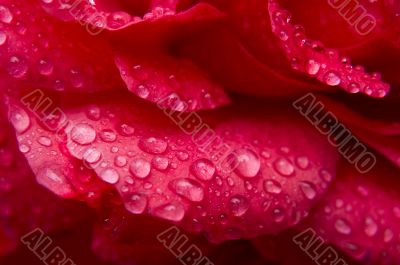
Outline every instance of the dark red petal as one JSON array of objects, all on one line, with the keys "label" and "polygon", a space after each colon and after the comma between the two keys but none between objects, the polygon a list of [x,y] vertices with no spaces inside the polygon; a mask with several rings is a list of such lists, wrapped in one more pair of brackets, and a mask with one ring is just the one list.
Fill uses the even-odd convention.
[{"label": "dark red petal", "polygon": [[291,62],[295,69],[313,76],[320,81],[330,86],[339,86],[351,93],[356,93],[360,91],[368,95],[375,97],[384,97],[388,92],[390,88],[388,84],[381,81],[379,76],[367,74],[362,67],[354,67],[349,64],[349,60],[345,58],[340,58],[338,51],[333,49],[327,49],[320,43],[306,37],[302,26],[293,26],[290,22],[290,14],[279,6],[277,2],[270,0],[268,6],[273,31],[281,40],[281,45],[285,52],[287,57]]},{"label": "dark red petal", "polygon": [[6,16],[0,29],[0,75],[3,82],[7,82],[7,88],[11,91],[26,85],[50,89],[58,91],[75,91],[88,92],[123,87],[123,83],[114,64],[112,50],[103,38],[90,36],[84,27],[61,22],[44,12],[37,1],[31,0],[15,3],[9,0],[1,2],[2,16]]},{"label": "dark red petal", "polygon": [[[115,186],[123,198],[126,208],[134,214],[146,213],[178,223],[190,231],[204,231],[213,241],[253,236],[263,233],[275,233],[298,222],[307,215],[308,210],[325,191],[334,174],[336,153],[319,133],[293,111],[285,110],[290,104],[270,104],[266,109],[255,102],[251,105],[240,103],[231,108],[215,112],[201,112],[202,119],[194,113],[180,114],[167,111],[172,118],[182,120],[188,118],[181,126],[186,126],[186,134],[159,109],[147,103],[136,100],[127,94],[114,93],[91,97],[75,103],[65,96],[62,107],[71,122],[64,131],[67,137],[63,144],[75,158],[82,159],[91,164],[100,179]],[[212,140],[210,147],[201,152],[187,133],[194,123],[196,127],[205,126],[193,139],[199,141]],[[226,160],[224,165],[221,158],[229,154],[239,165],[232,174]],[[201,138],[201,134],[207,129],[206,125],[213,129],[219,138]],[[33,129],[20,133],[19,138],[30,135]],[[93,112],[102,114],[94,118]],[[88,150],[97,150],[88,155]],[[96,106],[90,105],[93,99]],[[292,138],[286,137],[289,132]]]},{"label": "dark red petal", "polygon": [[398,185],[399,171],[379,156],[377,167],[367,174],[360,174],[350,165],[346,162],[341,163],[337,181],[333,187],[323,199],[317,209],[313,212],[305,226],[309,225],[316,230],[318,234],[357,260],[374,264],[398,264],[400,260],[399,243],[400,195]]},{"label": "dark red petal", "polygon": [[[133,51],[127,55],[117,51],[116,64],[120,70],[122,78],[125,82],[129,90],[142,98],[156,103],[162,99],[174,93],[178,95],[187,105],[186,111],[190,111],[202,109],[210,109],[228,103],[229,99],[221,87],[212,81],[197,67],[189,60],[174,58],[163,52],[147,51],[141,51],[137,53]],[[164,104],[163,107],[169,107]]]}]

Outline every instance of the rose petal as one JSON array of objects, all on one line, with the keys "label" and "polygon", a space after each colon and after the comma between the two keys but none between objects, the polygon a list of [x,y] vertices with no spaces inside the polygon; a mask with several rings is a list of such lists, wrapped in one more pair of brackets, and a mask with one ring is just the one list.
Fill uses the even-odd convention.
[{"label": "rose petal", "polygon": [[338,173],[338,180],[318,207],[312,214],[307,224],[316,230],[318,234],[357,260],[371,262],[375,264],[399,264],[400,256],[398,247],[399,241],[398,235],[400,231],[399,223],[400,213],[399,209],[400,197],[398,189],[398,170],[381,158],[375,168],[367,174],[361,174],[345,162],[341,163],[341,167]]},{"label": "rose petal", "polygon": [[214,108],[229,102],[229,99],[221,87],[213,82],[199,69],[194,64],[187,60],[181,59],[176,59],[161,52],[159,53],[152,51],[145,52],[141,51],[142,55],[138,53],[131,53],[127,56],[117,52],[116,61],[116,65],[120,70],[122,78],[125,82],[129,90],[141,98],[157,103],[160,99],[164,98],[175,92],[188,106],[187,111]]},{"label": "rose petal", "polygon": [[[94,170],[103,181],[114,185],[123,198],[126,207],[131,213],[138,214],[145,213],[180,224],[189,230],[198,232],[204,230],[212,241],[254,236],[263,233],[275,233],[296,223],[306,216],[309,209],[325,191],[334,174],[336,153],[323,138],[296,113],[284,110],[285,105],[272,105],[268,108],[257,107],[239,103],[234,107],[220,112],[204,113],[204,124],[209,124],[220,138],[212,138],[213,154],[207,155],[207,148],[202,152],[194,145],[188,132],[194,123],[198,127],[203,119],[193,123],[185,123],[186,134],[161,111],[151,105],[134,99],[128,95],[114,93],[112,104],[109,94],[96,95],[96,107],[91,106],[87,99],[72,105],[70,99],[63,97],[66,104],[63,109],[72,123],[64,128],[67,136],[63,144],[75,158],[88,161],[87,150],[94,149],[101,152],[101,160],[91,160]],[[232,162],[236,162],[238,166],[233,174],[227,159],[221,163],[223,157],[228,155]],[[165,110],[173,119],[184,119],[175,112]],[[102,115],[93,118],[93,107]],[[203,131],[194,138],[201,142],[207,139],[199,137]],[[289,140],[286,136],[289,131],[292,136]],[[29,130],[20,136],[31,134]],[[188,113],[193,117],[197,113]]]},{"label": "rose petal", "polygon": [[1,78],[7,82],[7,90],[12,91],[27,85],[37,87],[45,88],[57,91],[78,91],[87,92],[124,87],[118,72],[113,65],[112,49],[102,38],[90,36],[83,27],[76,25],[68,25],[53,18],[43,11],[36,0],[23,1],[25,2],[3,1],[1,6],[9,17],[0,30],[0,59],[1,67],[0,72]]},{"label": "rose petal", "polygon": [[290,22],[290,15],[287,10],[283,10],[275,1],[270,0],[268,5],[272,26],[273,32],[281,38],[281,43],[282,47],[287,46],[284,50],[294,69],[301,71],[310,75],[330,86],[339,86],[351,93],[356,93],[360,91],[370,96],[377,97],[384,97],[388,92],[390,88],[388,84],[380,80],[380,77],[372,75],[366,74],[362,67],[356,67],[350,66],[348,58],[339,58],[339,54],[337,50],[324,48],[321,44],[305,36],[303,27],[299,26],[293,26]]}]

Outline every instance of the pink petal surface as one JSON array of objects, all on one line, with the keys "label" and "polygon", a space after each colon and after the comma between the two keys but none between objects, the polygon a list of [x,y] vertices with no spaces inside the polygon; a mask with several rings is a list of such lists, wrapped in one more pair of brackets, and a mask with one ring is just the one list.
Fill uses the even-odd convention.
[{"label": "pink petal surface", "polygon": [[88,34],[85,29],[79,25],[68,25],[46,14],[35,0],[15,3],[11,1],[3,1],[1,5],[8,17],[0,29],[1,44],[0,49],[0,60],[1,64],[0,73],[4,82],[8,80],[7,87],[11,92],[18,87],[29,85],[60,91],[76,91],[89,92],[122,87],[123,83],[116,68],[113,64],[113,57],[110,46],[102,39],[96,38]]},{"label": "pink petal surface", "polygon": [[[105,182],[114,185],[122,197],[126,208],[133,214],[145,213],[177,223],[191,231],[198,232],[202,231],[213,241],[255,236],[264,233],[276,233],[298,222],[306,216],[309,209],[325,191],[334,176],[336,153],[318,133],[292,111],[285,111],[284,106],[271,104],[271,108],[251,107],[251,112],[247,104],[237,103],[236,108],[227,109],[214,113],[201,113],[203,124],[208,124],[220,138],[213,140],[211,154],[198,149],[192,141],[190,135],[186,134],[164,114],[161,109],[123,94],[113,94],[113,103],[109,102],[110,94],[96,95],[96,106],[91,105],[89,98],[75,103],[64,97],[60,103],[68,118],[72,123],[65,127],[66,139],[57,143],[67,149],[70,155],[91,165],[98,176]],[[233,154],[238,166],[232,174],[226,165],[211,161],[223,155],[221,145],[225,143]],[[33,126],[18,135],[19,139],[31,135],[38,126]],[[46,148],[42,148],[42,156],[48,157]],[[172,111],[172,117],[184,119]],[[289,139],[285,136],[289,130],[293,138]],[[190,124],[184,124],[186,131],[190,130]],[[55,144],[57,139],[54,135],[52,138]],[[254,111],[261,114],[254,116]],[[93,116],[94,112],[101,114]],[[26,152],[28,159],[30,154]]]},{"label": "pink petal surface", "polygon": [[358,261],[369,262],[373,264],[398,264],[400,257],[398,246],[399,242],[398,235],[400,231],[399,220],[400,216],[399,211],[400,195],[397,187],[399,171],[383,159],[379,159],[376,167],[367,174],[360,174],[353,168],[345,163],[341,163],[337,181],[310,217],[305,226],[309,225],[316,230],[318,234],[339,248]]}]

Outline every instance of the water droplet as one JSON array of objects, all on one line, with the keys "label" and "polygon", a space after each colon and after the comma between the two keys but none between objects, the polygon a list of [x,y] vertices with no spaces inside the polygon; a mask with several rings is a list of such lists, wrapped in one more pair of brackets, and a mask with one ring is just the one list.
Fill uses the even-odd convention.
[{"label": "water droplet", "polygon": [[390,229],[386,229],[384,232],[384,242],[387,243],[391,241],[393,239],[394,235],[393,231]]},{"label": "water droplet", "polygon": [[7,66],[7,70],[10,76],[14,77],[15,78],[23,78],[27,73],[28,69],[28,65],[25,59],[21,57],[16,56],[12,56],[9,60]]},{"label": "water droplet", "polygon": [[118,126],[118,130],[121,135],[123,136],[127,136],[128,137],[133,135],[135,131],[135,129],[129,125],[124,123]]},{"label": "water droplet", "polygon": [[71,131],[71,139],[75,142],[81,145],[85,145],[93,143],[96,138],[96,132],[92,126],[88,124],[82,123],[75,125]]},{"label": "water droplet", "polygon": [[279,158],[274,162],[274,166],[276,171],[283,176],[290,176],[295,173],[294,172],[295,170],[293,165],[288,159],[284,158]]},{"label": "water droplet", "polygon": [[154,215],[163,219],[175,222],[178,222],[182,220],[185,214],[185,211],[182,205],[178,203],[173,203],[165,205],[159,207],[155,209],[153,213]]},{"label": "water droplet", "polygon": [[185,151],[180,151],[176,153],[177,158],[181,161],[187,161],[189,157],[189,154]]},{"label": "water droplet", "polygon": [[242,216],[248,211],[249,207],[249,203],[247,199],[243,196],[239,195],[235,195],[230,199],[229,204],[230,211],[234,216],[238,217]]},{"label": "water droplet", "polygon": [[0,5],[0,21],[7,24],[11,23],[11,22],[13,19],[13,15],[9,9],[9,8],[6,7],[2,5]]},{"label": "water droplet", "polygon": [[64,91],[65,89],[65,84],[64,80],[58,79],[57,78],[54,82],[54,85],[53,86],[56,91]]},{"label": "water droplet", "polygon": [[46,147],[48,147],[52,145],[52,143],[51,139],[45,136],[42,136],[38,138],[38,143]]},{"label": "water droplet", "polygon": [[130,171],[134,176],[138,178],[143,179],[149,176],[151,170],[151,166],[149,162],[146,160],[141,158],[137,158],[130,163]]},{"label": "water droplet", "polygon": [[322,180],[326,181],[327,182],[331,182],[333,178],[333,177],[327,170],[323,169],[321,170],[320,170],[319,174]]},{"label": "water droplet", "polygon": [[163,171],[167,169],[169,165],[169,161],[168,158],[160,156],[155,156],[152,161],[152,164],[154,168],[158,170]]},{"label": "water droplet", "polygon": [[21,144],[19,145],[19,149],[23,154],[24,152],[24,154],[29,152],[31,149],[29,145],[25,144]]},{"label": "water droplet", "polygon": [[340,84],[341,82],[341,80],[338,74],[332,71],[328,71],[324,76],[324,81],[327,85],[332,86],[336,86]]},{"label": "water droplet", "polygon": [[112,184],[116,184],[119,180],[120,177],[118,173],[115,169],[110,168],[103,170],[100,174],[100,178],[106,182]]},{"label": "water droplet", "polygon": [[360,90],[360,85],[357,83],[352,82],[352,84],[351,82],[348,86],[348,91],[351,93],[358,93]]},{"label": "water droplet", "polygon": [[159,139],[154,137],[150,137],[148,138],[142,138],[139,143],[139,147],[144,151],[151,154],[160,154],[165,152],[168,146],[167,142],[161,139]]},{"label": "water droplet", "polygon": [[58,195],[62,196],[69,195],[73,192],[71,187],[67,182],[64,175],[59,172],[58,171],[48,167],[43,167],[45,168],[40,169],[38,173],[36,175],[36,179],[38,183],[52,191]]},{"label": "water droplet", "polygon": [[299,186],[304,195],[307,199],[312,200],[316,197],[317,193],[315,185],[312,183],[304,181],[305,182],[300,182]]},{"label": "water droplet", "polygon": [[133,67],[133,71],[132,73],[135,78],[136,79],[140,81],[144,81],[148,79],[148,74],[143,68],[141,65],[136,65]]},{"label": "water droplet", "polygon": [[283,41],[287,41],[289,37],[286,31],[282,30],[281,31],[280,30],[278,34],[279,38]]},{"label": "water droplet", "polygon": [[146,196],[141,194],[133,194],[130,198],[130,200],[126,203],[126,207],[128,211],[134,214],[142,214],[145,210],[147,208],[148,200]]},{"label": "water droplet", "polygon": [[30,124],[30,119],[26,111],[21,108],[17,107],[11,107],[10,114],[9,112],[10,120],[11,122],[17,132],[21,134],[23,133],[29,128]]},{"label": "water droplet", "polygon": [[110,129],[105,129],[101,131],[99,135],[100,135],[100,137],[104,142],[108,142],[110,143],[115,141],[117,137],[116,133],[114,133],[116,132]]},{"label": "water droplet", "polygon": [[316,75],[319,71],[321,66],[320,63],[314,60],[310,59],[311,60],[308,60],[305,67],[306,67],[306,72],[311,75]]},{"label": "water droplet", "polygon": [[296,159],[296,163],[299,168],[305,170],[303,169],[307,169],[309,166],[309,160],[308,158],[304,156],[301,156]]},{"label": "water droplet", "polygon": [[7,40],[8,37],[7,36],[3,31],[0,31],[0,46],[4,45],[4,44]]},{"label": "water droplet", "polygon": [[373,218],[367,216],[364,222],[364,231],[367,236],[371,237],[375,236],[378,230],[378,227],[376,223]]},{"label": "water droplet", "polygon": [[71,69],[70,72],[70,81],[73,87],[78,88],[82,87],[84,83],[84,78],[81,72],[77,69]]},{"label": "water droplet", "polygon": [[290,22],[291,18],[291,14],[287,11],[275,11],[273,14],[273,18],[275,22],[276,23],[280,25],[285,25]]},{"label": "water droplet", "polygon": [[278,207],[272,210],[272,216],[273,220],[277,223],[281,223],[284,220],[285,216],[285,211],[282,209]]},{"label": "water droplet", "polygon": [[119,28],[125,25],[130,22],[131,18],[132,17],[128,14],[124,12],[114,12],[108,17],[107,22],[107,26],[115,29]]},{"label": "water droplet", "polygon": [[141,98],[145,99],[149,96],[150,92],[147,86],[141,84],[136,87],[136,94]]},{"label": "water droplet", "polygon": [[127,158],[123,156],[116,156],[114,159],[114,164],[118,167],[124,167],[127,163]]},{"label": "water droplet", "polygon": [[280,194],[282,190],[281,184],[278,181],[274,180],[270,179],[272,180],[265,180],[264,183],[264,188],[266,192],[274,194]]},{"label": "water droplet", "polygon": [[261,164],[260,160],[257,155],[253,151],[246,149],[235,150],[234,154],[236,161],[236,168],[235,170],[237,174],[243,177],[247,178],[251,178],[256,176],[260,170]]},{"label": "water droplet", "polygon": [[400,219],[400,207],[394,207],[392,211],[393,211],[394,216],[398,219]]},{"label": "water droplet", "polygon": [[83,158],[87,163],[92,164],[97,163],[100,159],[102,155],[100,151],[99,151],[95,148],[89,148],[84,152],[83,157]]},{"label": "water droplet", "polygon": [[349,225],[346,220],[341,219],[337,219],[334,225],[337,232],[344,235],[348,235],[351,234],[351,229]]},{"label": "water droplet", "polygon": [[47,76],[52,74],[54,67],[52,63],[48,60],[44,59],[40,59],[38,63],[38,70],[40,74]]},{"label": "water droplet", "polygon": [[94,105],[92,105],[87,108],[86,113],[87,117],[92,120],[97,121],[100,119],[101,113],[100,108]]},{"label": "water droplet", "polygon": [[207,159],[200,159],[196,161],[191,165],[191,171],[194,176],[201,180],[211,180],[213,177],[215,173],[216,169],[213,163]]},{"label": "water droplet", "polygon": [[200,184],[196,181],[191,179],[178,179],[170,182],[170,187],[175,193],[184,197],[191,201],[196,202],[200,202],[203,200],[204,196],[204,191]]}]

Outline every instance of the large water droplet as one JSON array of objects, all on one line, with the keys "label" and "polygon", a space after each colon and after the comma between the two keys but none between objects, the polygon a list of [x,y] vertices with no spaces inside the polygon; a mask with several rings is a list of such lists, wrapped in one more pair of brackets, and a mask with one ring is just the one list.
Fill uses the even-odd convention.
[{"label": "large water droplet", "polygon": [[284,158],[279,158],[274,162],[274,166],[276,171],[283,176],[291,176],[294,172],[295,170],[293,165],[288,159]]},{"label": "large water droplet", "polygon": [[300,182],[299,186],[304,195],[307,199],[311,200],[315,198],[317,194],[316,188],[314,184],[309,182],[303,181],[305,182]]},{"label": "large water droplet", "polygon": [[118,173],[115,169],[110,168],[103,170],[100,174],[100,178],[106,182],[112,184],[116,184],[119,180],[120,177]]},{"label": "large water droplet", "polygon": [[130,168],[129,166],[130,171],[134,176],[138,178],[143,179],[149,176],[151,170],[151,166],[149,162],[147,160],[140,158],[136,158],[138,159],[134,159],[130,164]]},{"label": "large water droplet", "polygon": [[9,116],[11,122],[15,129],[18,133],[23,133],[29,128],[30,124],[30,119],[26,111],[21,108],[17,107],[12,107],[10,111]]},{"label": "large water droplet", "polygon": [[150,93],[150,92],[147,86],[141,84],[136,87],[136,93],[139,97],[144,99],[148,97]]},{"label": "large water droplet", "polygon": [[71,131],[71,139],[75,142],[82,145],[86,145],[92,143],[93,143],[96,138],[96,132],[92,126],[88,124],[82,123],[75,125]]},{"label": "large water droplet", "polygon": [[139,143],[139,147],[144,151],[151,154],[160,154],[166,151],[168,145],[167,142],[161,139],[156,138],[152,137],[148,137],[150,138],[142,138]]},{"label": "large water droplet", "polygon": [[200,202],[203,200],[204,196],[204,191],[200,184],[196,181],[191,179],[178,179],[170,182],[170,187],[175,193],[184,197],[191,201],[196,202]]},{"label": "large water droplet", "polygon": [[250,178],[255,177],[258,173],[260,171],[261,163],[259,158],[256,153],[250,150],[246,149],[239,149],[241,150],[236,150],[234,153],[236,161],[236,168],[235,170],[237,174],[243,177]]},{"label": "large water droplet", "polygon": [[200,159],[196,161],[191,165],[191,171],[194,176],[201,180],[211,180],[214,176],[216,169],[213,163],[207,159]]},{"label": "large water droplet", "polygon": [[337,219],[334,225],[337,232],[344,235],[348,235],[351,234],[351,228],[347,222],[348,221],[346,221],[342,219]]},{"label": "large water droplet", "polygon": [[239,195],[235,195],[230,199],[229,204],[230,211],[234,216],[238,217],[242,216],[248,211],[249,207],[249,203],[247,199],[243,196]]},{"label": "large water droplet", "polygon": [[185,214],[185,211],[182,205],[178,203],[173,203],[165,205],[159,207],[154,210],[153,214],[158,217],[162,218],[169,221],[178,222],[182,220]]},{"label": "large water droplet", "polygon": [[11,22],[13,19],[13,15],[9,9],[9,8],[6,7],[2,5],[0,5],[0,21],[7,24],[11,23]]},{"label": "large water droplet", "polygon": [[266,192],[274,194],[280,194],[282,190],[281,184],[278,181],[274,180],[270,179],[272,180],[265,180],[264,183],[264,188]]},{"label": "large water droplet", "polygon": [[142,214],[145,210],[147,208],[148,200],[146,196],[141,194],[133,194],[130,198],[130,200],[126,203],[126,207],[128,211],[134,214]]}]

